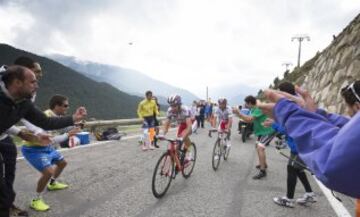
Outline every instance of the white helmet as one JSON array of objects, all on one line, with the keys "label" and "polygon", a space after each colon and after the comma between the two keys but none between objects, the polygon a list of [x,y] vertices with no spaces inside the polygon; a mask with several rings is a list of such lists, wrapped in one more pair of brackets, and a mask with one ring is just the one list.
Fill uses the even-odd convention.
[{"label": "white helmet", "polygon": [[181,105],[182,103],[181,96],[176,94],[169,96],[167,101],[169,105]]},{"label": "white helmet", "polygon": [[218,103],[221,104],[227,104],[227,99],[225,97],[221,97],[218,99]]}]

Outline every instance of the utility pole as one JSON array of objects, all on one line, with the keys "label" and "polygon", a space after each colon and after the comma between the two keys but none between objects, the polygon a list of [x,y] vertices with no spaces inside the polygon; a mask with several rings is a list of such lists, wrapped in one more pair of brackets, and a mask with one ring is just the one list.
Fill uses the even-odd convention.
[{"label": "utility pole", "polygon": [[206,86],[206,102],[207,102],[209,98],[208,97],[208,86]]},{"label": "utility pole", "polygon": [[289,67],[294,64],[290,63],[292,62],[285,62],[281,65],[285,66],[285,71],[288,71]]},{"label": "utility pole", "polygon": [[310,37],[307,35],[295,35],[297,36],[293,36],[291,39],[291,41],[297,40],[299,41],[298,56],[297,67],[300,67],[300,63],[301,51],[301,45],[302,41],[306,40],[309,41],[310,41]]}]

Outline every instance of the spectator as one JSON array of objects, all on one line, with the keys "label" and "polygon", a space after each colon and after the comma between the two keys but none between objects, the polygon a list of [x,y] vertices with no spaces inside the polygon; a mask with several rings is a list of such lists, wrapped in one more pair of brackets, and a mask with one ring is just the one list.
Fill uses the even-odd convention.
[{"label": "spectator", "polygon": [[263,122],[268,118],[257,106],[257,102],[256,98],[250,95],[245,98],[245,102],[247,107],[251,109],[249,115],[244,115],[238,110],[234,108],[234,113],[238,115],[244,121],[248,123],[254,123],[254,131],[256,136],[258,136],[256,147],[257,152],[259,161],[259,165],[255,167],[259,169],[258,175],[257,173],[252,179],[262,179],[267,175],[266,172],[267,167],[265,151],[266,146],[268,146],[271,141],[273,134],[274,130],[270,127],[264,127]]},{"label": "spectator", "polygon": [[[30,99],[33,97],[38,87],[37,81],[34,73],[29,69],[19,66],[9,66],[5,72],[3,72],[2,79],[3,83],[0,84],[0,111],[13,111],[11,112],[0,112],[0,134],[2,134],[22,118],[25,118],[34,124],[47,130],[63,128],[74,124],[74,121],[78,121],[86,117],[86,109],[82,107],[78,108],[75,114],[71,117],[53,118],[49,118],[34,106]],[[5,135],[4,139],[0,141],[0,153],[3,159],[3,165],[5,168],[5,176],[1,183],[0,190],[0,214],[3,216],[9,216],[10,208],[12,207],[15,197],[15,193],[13,189],[13,185],[15,176],[16,152],[16,147],[11,138]],[[47,136],[43,136],[42,139],[49,141]]]},{"label": "spectator", "polygon": [[205,105],[204,103],[200,103],[199,110],[199,116],[198,129],[199,127],[204,128],[205,112]]},{"label": "spectator", "polygon": [[[268,122],[269,123],[273,122],[272,125],[273,129],[278,132],[285,135],[286,139],[286,143],[287,143],[290,149],[290,156],[287,167],[287,192],[286,196],[273,198],[273,201],[277,204],[281,206],[290,207],[294,207],[294,196],[297,180],[298,177],[305,189],[305,193],[303,197],[296,200],[297,203],[305,205],[306,204],[316,202],[316,197],[312,190],[310,183],[304,170],[304,166],[306,166],[302,160],[298,155],[297,146],[292,138],[287,135],[286,131],[283,127],[276,123],[272,121]],[[279,90],[283,91],[292,95],[296,95],[295,88],[293,84],[289,82],[284,82],[279,84]]]},{"label": "spectator", "polygon": [[[153,96],[153,100],[154,100],[157,106],[158,113],[154,112],[155,126],[155,135],[158,135],[159,133],[159,128],[160,124],[158,119],[157,117],[160,113],[160,105],[156,96]],[[154,139],[154,145],[157,149],[158,148],[160,147],[158,146],[156,136]]]},{"label": "spectator", "polygon": [[[78,128],[72,128],[69,132],[61,135],[55,136],[52,140],[53,142],[46,145],[28,142],[24,143],[21,150],[26,160],[36,169],[41,173],[41,176],[37,183],[36,193],[33,199],[30,204],[30,207],[37,211],[46,211],[51,207],[43,201],[42,193],[46,186],[50,191],[55,190],[61,190],[66,188],[69,186],[67,184],[58,182],[56,180],[60,175],[67,164],[63,157],[54,147],[55,143],[59,143],[61,142],[68,141],[69,137],[73,136],[81,130]],[[59,117],[64,116],[69,106],[68,98],[60,95],[56,95],[51,98],[50,103],[50,109],[45,111],[45,114],[49,117]],[[37,126],[25,126],[29,129],[35,129]],[[43,130],[40,128],[35,131],[43,133]],[[26,124],[29,125],[30,123]]]},{"label": "spectator", "polygon": [[269,103],[260,105],[263,111],[274,115],[275,120],[280,124],[286,128],[288,134],[294,139],[298,146],[299,155],[320,181],[326,186],[331,189],[356,198],[360,198],[360,188],[358,183],[360,182],[360,173],[355,171],[360,171],[359,157],[360,153],[360,146],[357,145],[360,140],[360,135],[357,128],[360,124],[360,79],[341,89],[341,94],[345,101],[351,119],[340,115],[328,113],[324,110],[318,109],[316,105],[308,92],[300,88],[296,88],[296,92],[302,97],[294,97],[285,93],[273,90],[265,90],[265,96],[273,103]]},{"label": "spectator", "polygon": [[148,148],[145,141],[146,134],[144,133],[144,138],[143,143],[142,150],[153,149],[154,149],[153,142],[154,144],[155,128],[155,117],[159,115],[159,111],[156,102],[153,100],[151,91],[146,91],[145,95],[145,99],[143,100],[139,103],[137,111],[139,118],[143,119],[143,125],[142,127],[144,132],[149,133],[150,142]]},{"label": "spectator", "polygon": [[199,113],[197,109],[197,103],[194,99],[191,109],[191,113],[192,127],[192,132],[196,134],[197,132],[198,122],[197,122],[199,115]]}]

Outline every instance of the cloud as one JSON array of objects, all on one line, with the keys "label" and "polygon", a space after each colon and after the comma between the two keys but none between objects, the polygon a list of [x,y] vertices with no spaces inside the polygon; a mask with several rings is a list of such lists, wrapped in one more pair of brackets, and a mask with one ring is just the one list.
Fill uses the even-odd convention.
[{"label": "cloud", "polygon": [[275,0],[271,1],[257,0],[240,1],[234,0],[216,0],[212,1],[202,0],[159,0],[155,1],[141,0],[107,0],[53,1],[27,0],[7,1],[1,0],[0,5],[0,12],[9,18],[0,21],[0,28],[8,30],[6,34],[0,34],[0,40],[21,48],[40,53],[49,53],[54,52],[76,56],[80,58],[123,66],[139,70],[156,78],[200,94],[205,86],[216,86],[237,83],[247,84],[257,87],[267,86],[276,76],[280,76],[284,70],[281,64],[285,61],[296,63],[298,44],[290,40],[293,35],[299,33],[308,33],[312,40],[303,44],[302,62],[312,57],[318,50],[322,50],[331,42],[333,34],[338,34],[357,14],[360,8],[360,2],[348,0],[341,1],[331,0],[314,1],[310,0],[293,1],[289,0]]}]

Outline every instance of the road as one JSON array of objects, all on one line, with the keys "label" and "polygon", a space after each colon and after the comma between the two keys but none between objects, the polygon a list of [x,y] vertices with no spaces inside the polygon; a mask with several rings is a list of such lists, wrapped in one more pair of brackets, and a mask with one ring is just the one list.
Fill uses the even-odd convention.
[{"label": "road", "polygon": [[[212,149],[215,138],[208,138],[206,129],[199,129],[199,134],[192,136],[192,140],[196,143],[198,150],[198,156],[194,171],[191,177],[186,180],[181,176],[177,176],[166,195],[160,200],[153,196],[151,190],[151,180],[154,167],[161,154],[165,149],[166,145],[163,141],[160,148],[152,151],[141,151],[136,138],[110,142],[105,144],[72,150],[63,153],[69,164],[60,179],[70,184],[70,188],[62,191],[52,192],[46,192],[43,196],[52,209],[44,213],[39,213],[28,208],[30,200],[35,193],[35,188],[39,173],[29,166],[25,160],[18,161],[15,188],[17,192],[16,204],[29,210],[33,216],[44,217],[133,217],[163,217],[167,216],[176,217],[255,217],[260,216],[279,217],[283,216],[312,217],[327,217],[336,215],[314,180],[310,178],[313,189],[318,196],[318,202],[308,207],[296,205],[294,209],[281,207],[273,203],[272,197],[284,195],[286,190],[286,159],[275,152],[273,147],[267,148],[268,170],[268,176],[262,180],[253,180],[252,177],[256,172],[255,166],[257,162],[254,146],[255,142],[253,138],[246,143],[240,142],[240,135],[233,133],[232,140],[232,149],[227,163],[222,161],[218,170],[214,172],[211,166],[211,157]],[[303,187],[298,183],[295,197],[300,197],[304,192]]]}]

